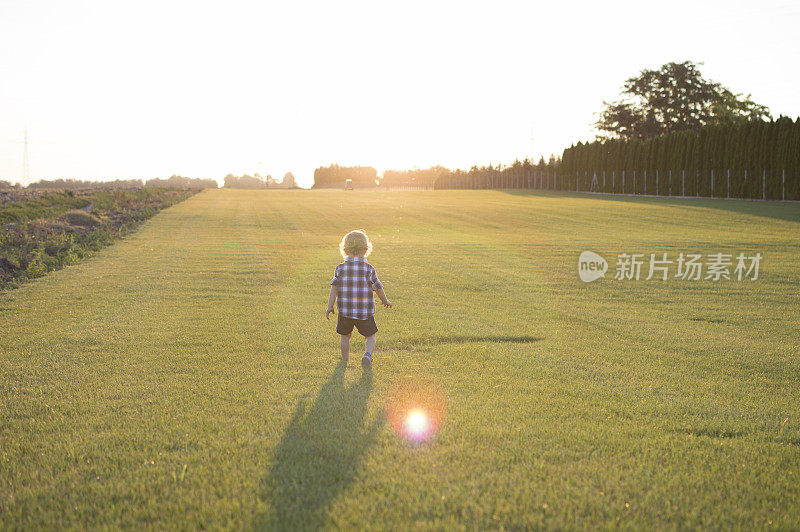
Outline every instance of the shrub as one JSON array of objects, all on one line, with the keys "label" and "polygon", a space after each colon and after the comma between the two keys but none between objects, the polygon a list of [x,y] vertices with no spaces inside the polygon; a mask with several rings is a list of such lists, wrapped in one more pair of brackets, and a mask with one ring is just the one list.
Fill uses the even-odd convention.
[{"label": "shrub", "polygon": [[[0,205],[0,290],[17,287],[27,279],[32,279],[74,263],[112,243],[117,238],[127,235],[141,223],[163,209],[186,198],[196,192],[192,190],[178,190],[155,187],[144,190],[101,190],[79,197],[68,194],[40,194],[24,200]],[[78,209],[91,204],[100,217]],[[5,224],[4,219],[13,222]]]},{"label": "shrub", "polygon": [[33,261],[27,266],[26,271],[28,278],[35,278],[43,276],[47,273],[47,269],[46,264],[37,257],[37,259]]},{"label": "shrub", "polygon": [[79,210],[70,210],[63,215],[62,219],[71,225],[82,227],[95,227],[103,223],[95,216],[89,213]]},{"label": "shrub", "polygon": [[0,275],[10,276],[16,273],[17,270],[19,270],[19,266],[15,264],[11,261],[5,257],[0,256]]},{"label": "shrub", "polygon": [[85,207],[90,203],[88,199],[60,193],[48,193],[37,195],[12,197],[12,201],[4,203],[0,208],[0,225],[5,224],[56,216],[70,209],[77,209]]}]

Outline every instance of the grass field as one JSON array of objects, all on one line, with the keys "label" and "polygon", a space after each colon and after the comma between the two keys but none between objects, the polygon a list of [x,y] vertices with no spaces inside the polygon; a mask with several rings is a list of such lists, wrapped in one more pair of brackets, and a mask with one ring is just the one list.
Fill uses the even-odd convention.
[{"label": "grass field", "polygon": [[[108,527],[282,529],[345,528],[730,528],[800,528],[800,257],[800,204],[644,199],[485,191],[389,192],[208,190],[158,214],[132,235],[87,260],[0,295],[0,528]],[[376,245],[371,259],[395,308],[377,310],[378,347],[371,379],[358,366],[359,339],[347,370],[337,365],[338,339],[323,312],[342,234],[363,227]],[[610,277],[586,285],[577,278],[577,256],[588,248],[612,261],[618,253],[761,252],[764,257],[758,281],[615,281]],[[384,413],[389,397],[404,389],[437,389],[447,404],[440,430],[424,445],[410,445],[393,431]]]}]

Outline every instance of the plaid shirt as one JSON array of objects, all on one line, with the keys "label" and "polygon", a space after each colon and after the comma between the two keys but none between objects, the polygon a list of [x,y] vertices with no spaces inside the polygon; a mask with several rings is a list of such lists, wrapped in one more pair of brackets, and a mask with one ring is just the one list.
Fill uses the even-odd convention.
[{"label": "plaid shirt", "polygon": [[339,310],[339,314],[345,317],[361,320],[367,319],[374,315],[375,310],[374,299],[372,291],[382,288],[374,268],[362,257],[348,257],[344,262],[336,266],[333,279],[329,283],[338,287],[337,305]]}]

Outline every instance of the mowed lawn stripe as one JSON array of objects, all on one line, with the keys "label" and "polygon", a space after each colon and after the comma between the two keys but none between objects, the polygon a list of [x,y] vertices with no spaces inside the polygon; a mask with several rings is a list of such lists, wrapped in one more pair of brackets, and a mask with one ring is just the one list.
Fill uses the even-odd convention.
[{"label": "mowed lawn stripe", "polygon": [[[3,330],[5,412],[17,413],[12,423],[4,423],[6,462],[11,500],[5,499],[16,523],[127,523],[156,522],[175,509],[175,471],[198,487],[189,504],[181,503],[182,518],[200,522],[218,514],[221,499],[228,505],[233,495],[223,481],[244,457],[237,453],[241,440],[275,440],[277,428],[264,421],[263,413],[271,410],[275,357],[266,349],[266,311],[270,294],[285,269],[271,254],[283,236],[275,218],[266,232],[246,200],[205,193],[159,214],[137,233],[87,261],[4,295]],[[250,454],[245,462],[257,467]]]}]

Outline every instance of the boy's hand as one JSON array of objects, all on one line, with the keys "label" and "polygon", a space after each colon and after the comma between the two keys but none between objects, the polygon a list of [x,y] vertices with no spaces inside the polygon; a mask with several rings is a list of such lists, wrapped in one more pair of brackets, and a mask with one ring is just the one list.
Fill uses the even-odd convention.
[{"label": "boy's hand", "polygon": [[384,307],[389,308],[393,307],[392,306],[391,302],[388,300],[382,287],[374,291],[376,292]]},{"label": "boy's hand", "polygon": [[331,307],[329,307],[326,312],[326,319],[330,320],[330,317],[329,317],[331,313],[335,313],[335,310]]}]

